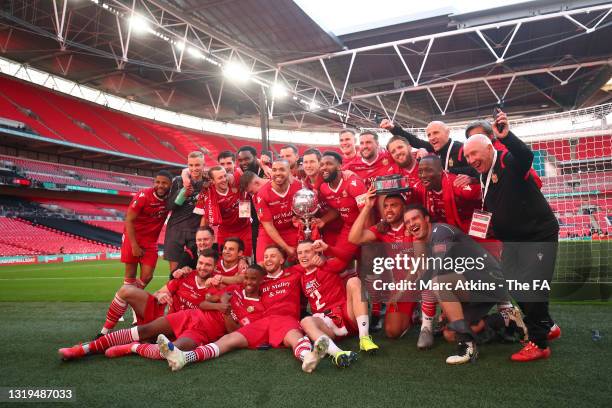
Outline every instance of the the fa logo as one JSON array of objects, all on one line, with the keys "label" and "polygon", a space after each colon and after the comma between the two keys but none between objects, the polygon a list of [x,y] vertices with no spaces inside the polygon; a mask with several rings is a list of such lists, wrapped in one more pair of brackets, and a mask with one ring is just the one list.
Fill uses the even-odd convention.
[{"label": "the fa logo", "polygon": [[543,255],[540,251],[540,253],[537,253],[537,258],[538,256],[539,261],[542,261],[543,257]]}]

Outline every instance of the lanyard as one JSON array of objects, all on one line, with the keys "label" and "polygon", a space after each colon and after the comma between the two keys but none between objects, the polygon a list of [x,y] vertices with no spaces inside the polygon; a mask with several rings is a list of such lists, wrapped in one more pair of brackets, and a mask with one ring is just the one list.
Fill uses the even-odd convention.
[{"label": "lanyard", "polygon": [[493,149],[494,152],[493,159],[492,163],[487,175],[486,182],[483,186],[482,177],[481,175],[480,180],[480,181],[482,192],[482,210],[484,210],[484,206],[485,200],[488,190],[497,158],[497,150]]},{"label": "lanyard", "polygon": [[451,142],[448,149],[446,156],[445,164],[444,169],[446,172],[448,169],[448,164],[450,155],[454,142],[455,141],[451,139]]}]

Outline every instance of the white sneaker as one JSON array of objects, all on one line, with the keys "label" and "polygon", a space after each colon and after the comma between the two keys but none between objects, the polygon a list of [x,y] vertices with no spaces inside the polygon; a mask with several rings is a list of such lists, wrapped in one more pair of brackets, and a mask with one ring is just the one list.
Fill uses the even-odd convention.
[{"label": "white sneaker", "polygon": [[302,366],[302,370],[307,373],[311,373],[314,371],[321,360],[326,355],[329,344],[329,337],[324,335],[315,341],[314,345],[313,350],[306,354]]},{"label": "white sneaker", "polygon": [[161,355],[167,360],[168,364],[172,371],[177,371],[181,369],[185,366],[186,362],[185,357],[185,353],[173,345],[165,335],[159,334],[157,340],[157,344],[159,348]]},{"label": "white sneaker", "polygon": [[458,346],[457,354],[450,356],[445,360],[447,364],[455,365],[464,364],[470,362],[475,362],[478,355],[478,352],[476,346],[473,342],[459,342],[457,346]]}]

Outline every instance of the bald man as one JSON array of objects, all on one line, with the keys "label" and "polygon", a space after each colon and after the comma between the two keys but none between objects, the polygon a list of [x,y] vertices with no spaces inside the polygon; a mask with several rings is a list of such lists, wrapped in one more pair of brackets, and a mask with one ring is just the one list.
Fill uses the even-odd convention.
[{"label": "bald man", "polygon": [[[394,135],[404,137],[409,143],[413,147],[418,149],[423,148],[432,153],[434,153],[441,158],[444,170],[456,174],[464,174],[473,177],[477,177],[477,173],[470,167],[465,159],[463,152],[463,143],[450,139],[450,129],[444,122],[438,121],[433,121],[428,124],[426,131],[428,141],[424,141],[413,134],[403,129],[388,119],[385,119],[381,122],[380,127],[387,130]],[[464,177],[464,185],[470,183]]]},{"label": "bald man", "polygon": [[[480,216],[479,229],[486,229],[486,218],[490,217],[489,226],[504,245],[502,258],[503,272],[506,279],[531,284],[529,291],[510,291],[524,313],[530,341],[522,350],[512,355],[512,361],[529,361],[548,358],[551,352],[547,341],[560,335],[560,331],[550,317],[548,310],[548,300],[549,290],[541,286],[535,288],[535,280],[545,281],[550,285],[554,271],[558,242],[559,224],[550,207],[530,173],[533,157],[533,151],[510,131],[506,115],[500,111],[492,128],[497,139],[506,147],[508,151],[499,151],[494,148],[490,139],[484,135],[474,135],[469,138],[465,146],[465,157],[469,164],[479,173],[483,194],[484,213]],[[500,125],[502,130],[498,130],[496,125]]]}]

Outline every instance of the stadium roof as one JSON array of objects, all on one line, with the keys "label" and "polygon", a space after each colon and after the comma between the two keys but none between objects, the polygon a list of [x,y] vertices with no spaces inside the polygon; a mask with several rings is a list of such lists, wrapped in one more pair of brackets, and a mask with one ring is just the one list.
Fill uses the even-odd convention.
[{"label": "stadium roof", "polygon": [[[325,31],[292,0],[236,0],[100,0],[64,1],[8,0],[0,11],[0,51],[8,58],[143,103],[216,120],[257,125],[261,117],[258,109],[263,88],[267,95],[270,127],[330,128],[344,124],[373,127],[375,117],[393,117],[404,125],[420,127],[434,118],[457,122],[490,115],[493,105],[503,98],[506,110],[516,116],[562,111],[610,101],[612,94],[601,89],[611,76],[612,38],[612,4],[599,1],[535,1],[461,14],[442,12],[384,26],[335,36]],[[251,79],[239,84],[229,79],[229,74],[243,75],[236,62],[251,72]],[[288,95],[281,99],[269,95],[277,82],[283,84]]]}]

